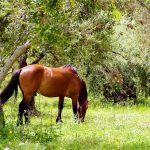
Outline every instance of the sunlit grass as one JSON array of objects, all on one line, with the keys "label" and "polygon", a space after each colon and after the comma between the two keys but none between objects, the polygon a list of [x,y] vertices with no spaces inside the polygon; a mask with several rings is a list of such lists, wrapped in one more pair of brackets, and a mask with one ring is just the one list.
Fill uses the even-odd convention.
[{"label": "sunlit grass", "polygon": [[6,126],[0,138],[0,149],[6,148],[23,150],[30,149],[39,149],[37,150],[46,149],[46,150],[53,149],[75,149],[73,150],[80,149],[124,149],[128,150],[133,149],[137,149],[141,150],[150,149],[150,110],[148,106],[138,106],[134,105],[132,106],[128,105],[124,106],[99,103],[99,101],[93,103],[91,100],[84,124],[79,124],[74,121],[73,116],[72,108],[70,99],[65,99],[65,105],[63,110],[62,117],[63,123],[59,124],[56,124],[55,121],[57,114],[57,99],[51,99],[40,96],[36,98],[37,109],[42,112],[41,116],[37,117],[31,116],[31,123],[22,127],[16,127],[16,123],[18,110],[18,104],[14,104],[12,98],[4,107]]}]

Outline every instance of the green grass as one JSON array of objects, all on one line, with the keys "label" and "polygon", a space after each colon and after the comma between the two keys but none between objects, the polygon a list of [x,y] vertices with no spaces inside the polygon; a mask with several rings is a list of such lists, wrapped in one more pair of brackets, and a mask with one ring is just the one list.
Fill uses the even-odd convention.
[{"label": "green grass", "polygon": [[73,116],[71,102],[68,98],[65,101],[65,105],[63,110],[62,117],[63,123],[57,124],[56,125],[55,121],[57,114],[57,99],[49,99],[41,96],[36,98],[37,109],[42,112],[41,116],[37,117],[31,117],[31,124],[20,127],[16,127],[16,123],[18,110],[18,104],[14,104],[13,99],[10,100],[4,107],[6,126],[2,131],[0,138],[0,150],[2,149],[8,148],[11,150],[48,150],[52,149],[71,150],[87,149],[94,150],[104,149],[109,150],[113,149],[130,150],[136,149],[137,150],[150,150],[150,111],[149,106],[139,105],[137,106],[135,105],[132,106],[126,105],[127,106],[115,105],[99,103],[99,100],[90,103],[89,108],[87,112],[86,118],[84,123],[79,124],[74,121]]}]

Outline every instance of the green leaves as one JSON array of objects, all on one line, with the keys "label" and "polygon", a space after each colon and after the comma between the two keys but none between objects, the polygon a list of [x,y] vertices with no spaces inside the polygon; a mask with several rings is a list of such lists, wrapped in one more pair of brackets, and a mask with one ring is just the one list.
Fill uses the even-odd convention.
[{"label": "green leaves", "polygon": [[121,19],[122,15],[121,11],[119,11],[119,10],[114,4],[112,7],[112,12],[111,13],[113,18],[117,21],[119,21]]},{"label": "green leaves", "polygon": [[39,0],[33,1],[29,0],[11,1],[4,0],[1,2],[0,17],[0,31],[1,35],[0,44],[1,44],[0,51],[1,56],[0,61],[2,67],[4,61],[14,50],[18,45],[22,45],[26,40],[30,40],[32,43],[32,47],[28,54],[30,60],[33,52],[38,53],[42,51],[48,55],[42,60],[43,64],[54,66],[63,65],[66,63],[71,63],[77,67],[84,78],[86,77],[88,70],[90,70],[89,76],[88,80],[90,85],[95,77],[99,80],[94,80],[100,83],[101,77],[96,66],[99,66],[100,71],[103,64],[107,64],[114,68],[117,66],[127,66],[128,62],[137,65],[144,66],[148,66],[147,57],[149,42],[149,33],[148,22],[149,18],[148,7],[149,1],[138,1],[134,2],[130,0],[126,1],[120,1],[110,0],[106,1],[100,0],[101,1],[81,0]]}]

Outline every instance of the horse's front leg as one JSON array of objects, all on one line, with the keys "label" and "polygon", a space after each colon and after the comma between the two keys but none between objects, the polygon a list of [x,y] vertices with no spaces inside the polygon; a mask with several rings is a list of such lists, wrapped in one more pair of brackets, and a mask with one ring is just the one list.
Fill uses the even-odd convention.
[{"label": "horse's front leg", "polygon": [[59,97],[58,110],[58,115],[56,119],[56,122],[62,122],[61,117],[61,113],[63,108],[64,98],[65,97]]},{"label": "horse's front leg", "polygon": [[77,107],[77,100],[76,99],[72,99],[72,106],[75,120],[76,122],[78,120]]}]

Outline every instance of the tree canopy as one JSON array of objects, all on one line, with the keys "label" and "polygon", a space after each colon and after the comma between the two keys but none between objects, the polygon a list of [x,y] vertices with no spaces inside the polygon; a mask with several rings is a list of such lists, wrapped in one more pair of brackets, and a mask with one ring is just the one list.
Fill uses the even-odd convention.
[{"label": "tree canopy", "polygon": [[[148,96],[150,92],[150,36],[149,38],[150,32],[150,2],[147,0],[123,0],[119,1],[115,0],[14,0],[1,0],[0,5],[0,67],[2,69],[8,59],[13,53],[18,46],[23,45],[27,40],[31,41],[31,47],[28,51],[28,63],[32,62],[42,52],[44,56],[40,63],[50,66],[58,66],[66,64],[71,64],[77,67],[78,71],[87,82],[89,91],[98,93],[101,93],[102,85],[110,79],[111,72],[115,69],[119,70],[123,77],[135,83],[139,91]],[[16,64],[11,67],[17,68]]]}]

